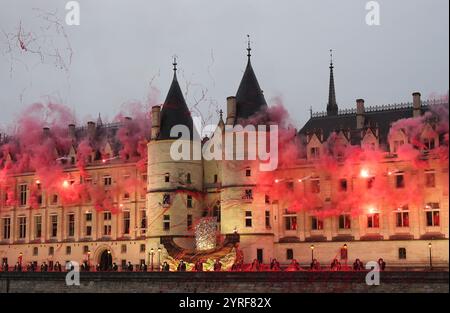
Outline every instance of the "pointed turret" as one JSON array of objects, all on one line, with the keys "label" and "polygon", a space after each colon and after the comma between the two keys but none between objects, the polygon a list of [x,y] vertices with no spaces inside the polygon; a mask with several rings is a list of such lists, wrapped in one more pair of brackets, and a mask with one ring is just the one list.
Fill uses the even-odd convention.
[{"label": "pointed turret", "polygon": [[332,55],[332,51],[330,48],[330,66],[329,91],[329,95],[327,107],[327,115],[331,116],[333,115],[337,115],[338,113],[338,108],[336,100],[335,88],[334,84],[334,80],[333,67],[334,69]]},{"label": "pointed turret", "polygon": [[177,125],[183,125],[187,126],[190,132],[190,136],[192,140],[193,134],[193,121],[177,79],[176,70],[177,72],[177,65],[176,58],[174,58],[173,67],[174,74],[172,82],[164,103],[161,112],[160,130],[158,140],[170,139],[174,139],[179,137],[171,137],[170,132],[172,128]]},{"label": "pointed turret", "polygon": [[251,48],[249,39],[247,49],[248,53],[247,54],[248,60],[247,65],[238,89],[236,96],[236,119],[246,119],[267,106],[267,104],[262,91],[260,87],[250,61],[251,53],[250,55]]}]

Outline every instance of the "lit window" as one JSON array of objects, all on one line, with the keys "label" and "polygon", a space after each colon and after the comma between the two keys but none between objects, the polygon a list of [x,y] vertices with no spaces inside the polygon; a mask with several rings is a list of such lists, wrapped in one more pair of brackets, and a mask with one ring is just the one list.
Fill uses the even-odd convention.
[{"label": "lit window", "polygon": [[313,216],[312,218],[311,216],[311,229],[314,230],[322,230],[323,228],[323,220],[317,217]]},{"label": "lit window", "polygon": [[440,226],[440,210],[439,203],[428,203],[425,207],[426,213],[426,220],[427,226],[431,227],[436,226]]},{"label": "lit window", "polygon": [[379,213],[374,213],[367,216],[367,227],[370,228],[379,228]]},{"label": "lit window", "polygon": [[286,215],[284,216],[285,224],[285,230],[297,230],[297,219],[296,215]]},{"label": "lit window", "polygon": [[350,215],[346,214],[344,214],[339,216],[339,229],[350,229],[351,227],[351,219]]},{"label": "lit window", "polygon": [[404,206],[396,211],[396,227],[409,227],[409,213],[408,206]]}]

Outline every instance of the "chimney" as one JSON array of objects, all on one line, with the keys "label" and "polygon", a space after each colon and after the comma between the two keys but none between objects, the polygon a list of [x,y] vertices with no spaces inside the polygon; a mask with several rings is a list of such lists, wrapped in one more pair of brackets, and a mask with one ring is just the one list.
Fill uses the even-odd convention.
[{"label": "chimney", "polygon": [[412,92],[413,100],[413,117],[419,117],[421,114],[421,94],[418,92],[414,92],[413,94]]},{"label": "chimney", "polygon": [[236,113],[236,97],[234,96],[231,96],[227,97],[227,115],[226,124],[229,125],[233,125],[235,121]]},{"label": "chimney", "polygon": [[75,124],[69,124],[68,126],[68,130],[69,136],[71,139],[75,139],[76,138],[75,133],[75,128],[76,128]]},{"label": "chimney", "polygon": [[364,115],[365,111],[364,104],[364,99],[357,99],[356,102],[357,109],[356,110],[356,128],[358,129],[362,129],[364,126],[364,122],[365,120]]},{"label": "chimney", "polygon": [[152,121],[151,136],[151,140],[155,140],[158,136],[160,131],[160,113],[161,107],[158,105],[156,105],[152,107]]},{"label": "chimney", "polygon": [[43,130],[43,134],[45,138],[48,138],[50,134],[50,128],[48,127],[44,127]]},{"label": "chimney", "polygon": [[87,134],[90,140],[93,140],[95,138],[96,130],[96,125],[93,121],[89,121],[87,124]]}]

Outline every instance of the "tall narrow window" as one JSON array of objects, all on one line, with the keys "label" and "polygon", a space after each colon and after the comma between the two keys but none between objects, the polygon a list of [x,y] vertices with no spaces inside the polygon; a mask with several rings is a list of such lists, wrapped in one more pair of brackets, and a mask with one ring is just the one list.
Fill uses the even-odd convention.
[{"label": "tall narrow window", "polygon": [[398,209],[396,213],[396,227],[409,227],[409,213],[408,206],[403,206],[403,207]]},{"label": "tall narrow window", "polygon": [[320,193],[320,179],[318,178],[312,178],[310,181],[311,193]]},{"label": "tall narrow window", "polygon": [[7,217],[5,218],[3,218],[3,239],[10,239],[11,223],[11,218]]},{"label": "tall narrow window", "polygon": [[218,175],[216,174],[215,173],[213,179],[214,183],[217,183],[218,181]]},{"label": "tall narrow window", "polygon": [[346,192],[347,190],[347,179],[343,178],[345,179],[340,179],[339,182],[339,190],[343,192]]},{"label": "tall narrow window", "polygon": [[42,216],[38,215],[34,217],[35,219],[35,232],[34,230],[35,235],[35,239],[37,239],[41,238],[42,234]]},{"label": "tall narrow window", "polygon": [[26,217],[20,217],[18,218],[19,234],[19,239],[25,239],[26,237]]},{"label": "tall narrow window", "polygon": [[374,213],[367,216],[367,227],[370,228],[379,228],[379,213]]},{"label": "tall narrow window", "polygon": [[92,214],[91,212],[87,212],[86,214],[85,212],[85,223],[86,221],[85,228],[85,235],[88,237],[92,236]]},{"label": "tall narrow window", "polygon": [[165,231],[169,231],[170,229],[170,215],[164,215],[163,218],[163,228]]},{"label": "tall narrow window", "polygon": [[170,205],[170,194],[163,194],[163,197],[162,202],[163,206],[167,206]]},{"label": "tall narrow window", "polygon": [[247,168],[245,172],[246,173],[246,177],[250,177],[251,175],[251,169]]},{"label": "tall narrow window", "polygon": [[51,215],[50,217],[51,231],[50,236],[53,237],[57,237],[58,223],[58,216],[56,215]]},{"label": "tall narrow window", "polygon": [[111,221],[112,217],[111,212],[104,212],[103,215],[103,224],[104,222],[103,229],[103,235],[108,236],[110,236],[112,231]]},{"label": "tall narrow window", "polygon": [[140,221],[141,235],[144,235],[146,231],[147,226],[147,222],[146,209],[141,209],[140,212]]},{"label": "tall narrow window", "polygon": [[192,203],[193,199],[192,201],[192,197],[191,195],[187,195],[187,208],[191,208],[193,207]]},{"label": "tall narrow window", "polygon": [[186,182],[187,184],[191,184],[191,174],[189,173],[187,173],[186,178]]},{"label": "tall narrow window", "polygon": [[270,212],[271,211],[267,210],[265,212],[265,225],[267,229],[270,229],[271,227],[271,223]]},{"label": "tall narrow window", "polygon": [[435,186],[435,172],[433,171],[429,171],[425,172],[425,186],[428,188],[434,188]]},{"label": "tall narrow window", "polygon": [[25,184],[21,184],[20,186],[19,184],[19,190],[20,194],[19,195],[20,197],[19,202],[20,206],[25,206],[27,203],[27,185]]},{"label": "tall narrow window", "polygon": [[339,229],[350,229],[351,227],[351,220],[350,215],[346,214],[344,214],[339,216]]},{"label": "tall narrow window", "polygon": [[124,211],[123,214],[123,234],[129,235],[130,233],[130,212],[128,211]]},{"label": "tall narrow window", "polygon": [[311,217],[311,229],[314,230],[322,230],[323,228],[323,220],[315,216]]},{"label": "tall narrow window", "polygon": [[429,203],[425,206],[426,214],[426,223],[428,227],[439,226],[440,226],[440,210],[439,203]]},{"label": "tall narrow window", "polygon": [[164,175],[164,179],[167,184],[170,180],[170,175],[171,174],[167,173]]},{"label": "tall narrow window", "polygon": [[395,184],[396,188],[403,188],[405,187],[405,183],[404,174],[399,174],[395,175]]},{"label": "tall narrow window", "polygon": [[248,227],[252,227],[252,212],[250,211],[245,211],[245,226]]},{"label": "tall narrow window", "polygon": [[68,237],[72,237],[75,236],[75,214],[72,213],[68,215]]},{"label": "tall narrow window", "polygon": [[189,214],[187,216],[187,230],[191,230],[192,228],[193,221],[192,216],[193,215]]}]

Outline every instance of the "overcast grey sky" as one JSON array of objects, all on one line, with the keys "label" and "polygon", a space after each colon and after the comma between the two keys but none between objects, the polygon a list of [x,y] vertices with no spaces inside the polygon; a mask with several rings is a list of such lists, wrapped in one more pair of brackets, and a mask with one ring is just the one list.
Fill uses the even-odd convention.
[{"label": "overcast grey sky", "polygon": [[[113,118],[123,103],[135,99],[144,101],[147,97],[150,83],[160,91],[158,102],[163,102],[172,78],[172,55],[177,54],[180,71],[186,76],[179,78],[184,89],[186,80],[192,83],[186,100],[191,104],[207,89],[207,102],[216,102],[220,108],[226,109],[226,97],[236,93],[246,62],[246,34],[250,34],[252,43],[252,63],[260,84],[268,101],[275,97],[280,97],[297,127],[301,127],[309,117],[309,106],[315,111],[325,110],[328,95],[329,49],[334,49],[336,94],[339,108],[352,108],[356,98],[364,98],[367,105],[384,104],[411,100],[412,91],[420,91],[425,99],[433,93],[447,94],[449,82],[449,0],[379,0],[381,26],[368,26],[365,21],[367,1],[357,0],[334,1],[330,0],[177,0],[113,0],[79,1],[81,8],[81,26],[64,26],[68,40],[45,20],[45,12],[54,12],[64,22],[66,1],[58,0],[27,1],[23,0],[1,0],[0,16],[0,128],[14,119],[22,108],[31,103],[44,100],[47,95],[56,98],[73,108],[81,121],[96,117],[99,112],[106,118]],[[19,33],[19,24],[31,48],[42,47],[43,60],[35,53],[21,48],[13,37]],[[57,67],[63,60],[67,66],[67,71]],[[61,61],[53,55],[57,48],[61,56]],[[206,112],[208,105],[206,101],[199,106]],[[69,64],[69,45],[73,53]]]}]

